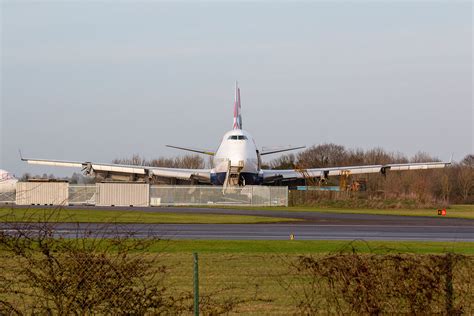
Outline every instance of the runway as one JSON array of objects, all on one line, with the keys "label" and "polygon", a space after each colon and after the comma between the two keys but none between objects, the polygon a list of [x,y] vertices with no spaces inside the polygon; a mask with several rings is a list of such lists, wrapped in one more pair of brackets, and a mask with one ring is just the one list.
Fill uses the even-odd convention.
[{"label": "runway", "polygon": [[[132,236],[138,238],[153,237],[167,239],[236,240],[289,240],[290,233],[294,235],[296,240],[365,240],[446,241],[450,242],[459,241],[474,242],[474,220],[439,217],[417,217],[309,212],[244,210],[192,208],[143,208],[148,212],[196,213],[217,214],[235,214],[303,219],[299,222],[270,224],[134,224],[54,223],[49,225],[55,230],[55,235],[70,238],[86,235],[101,237]],[[39,229],[38,224],[9,224],[1,223],[0,227],[4,232],[11,233],[21,227],[33,232]]]}]

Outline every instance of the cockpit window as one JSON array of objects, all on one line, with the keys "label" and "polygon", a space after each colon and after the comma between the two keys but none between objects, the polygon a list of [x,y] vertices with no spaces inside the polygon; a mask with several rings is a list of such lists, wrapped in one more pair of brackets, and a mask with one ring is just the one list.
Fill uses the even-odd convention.
[{"label": "cockpit window", "polygon": [[232,135],[227,138],[230,140],[247,140],[247,137],[243,135]]}]

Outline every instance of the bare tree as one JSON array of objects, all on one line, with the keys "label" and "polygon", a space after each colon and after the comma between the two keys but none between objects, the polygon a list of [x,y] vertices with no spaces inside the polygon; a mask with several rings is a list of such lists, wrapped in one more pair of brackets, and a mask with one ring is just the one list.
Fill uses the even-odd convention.
[{"label": "bare tree", "polygon": [[25,173],[20,177],[20,181],[26,182],[27,181],[31,178],[32,178],[32,175],[29,173]]},{"label": "bare tree", "polygon": [[474,188],[474,155],[470,154],[465,157],[458,166],[457,173],[458,182],[460,187],[461,195],[463,201],[467,201],[470,195]]},{"label": "bare tree", "polygon": [[298,154],[297,157],[299,167],[305,168],[309,168],[328,167],[340,165],[344,162],[346,155],[346,151],[344,146],[331,143],[311,147]]},{"label": "bare tree", "polygon": [[296,163],[296,159],[294,154],[289,154],[287,155],[283,155],[280,157],[269,162],[269,167],[272,169],[291,169],[295,168]]},{"label": "bare tree", "polygon": [[441,176],[441,180],[442,196],[445,202],[447,203],[449,200],[450,193],[452,189],[452,182],[450,178],[450,172],[443,172]]},{"label": "bare tree", "polygon": [[175,166],[175,164],[174,159],[170,158],[161,157],[154,159],[150,160],[150,164],[149,165],[153,167],[166,167],[170,168]]},{"label": "bare tree", "polygon": [[440,161],[440,159],[436,157],[434,157],[425,152],[419,151],[409,160],[414,163],[428,162],[433,161]]},{"label": "bare tree", "polygon": [[363,161],[367,164],[385,164],[390,163],[392,159],[391,155],[386,152],[385,150],[380,147],[377,147],[366,151],[365,156],[365,161]]},{"label": "bare tree", "polygon": [[132,165],[136,165],[140,166],[147,165],[147,161],[144,158],[137,154],[134,154],[131,158],[127,158],[115,159],[111,162],[115,164]]},{"label": "bare tree", "polygon": [[131,165],[148,166],[157,167],[180,168],[187,168],[196,169],[205,168],[205,162],[203,158],[198,155],[184,155],[186,156],[172,158],[160,157],[154,159],[148,160],[141,156],[136,154],[129,158],[125,158],[115,159],[111,162],[118,164]]},{"label": "bare tree", "polygon": [[180,157],[176,157],[174,161],[174,165],[177,169],[178,168],[202,169],[205,168],[205,162],[204,160],[201,156],[197,155],[187,155]]}]

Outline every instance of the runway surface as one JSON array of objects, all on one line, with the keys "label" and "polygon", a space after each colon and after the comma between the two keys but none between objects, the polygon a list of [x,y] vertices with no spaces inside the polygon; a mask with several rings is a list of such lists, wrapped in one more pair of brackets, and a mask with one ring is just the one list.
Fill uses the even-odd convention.
[{"label": "runway surface", "polygon": [[[138,210],[150,212],[177,213],[234,214],[274,217],[294,218],[303,219],[299,222],[268,224],[128,224],[58,223],[50,224],[56,235],[66,237],[74,237],[89,234],[100,237],[109,237],[130,235],[138,238],[155,237],[170,239],[246,240],[288,240],[291,233],[298,240],[402,240],[425,241],[465,241],[474,242],[474,220],[439,217],[417,217],[329,213],[310,212],[245,210],[233,209],[177,208],[132,208]],[[37,224],[9,224],[1,223],[0,229],[8,233],[14,233],[19,226],[32,232],[39,230]],[[117,211],[117,208],[103,208],[103,212],[112,209]]]}]

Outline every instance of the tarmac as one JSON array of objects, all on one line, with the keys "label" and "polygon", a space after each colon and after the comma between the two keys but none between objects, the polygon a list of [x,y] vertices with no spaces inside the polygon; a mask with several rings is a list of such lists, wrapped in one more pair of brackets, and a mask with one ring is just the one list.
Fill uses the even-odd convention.
[{"label": "tarmac", "polygon": [[[146,238],[151,237],[167,239],[226,240],[288,240],[292,234],[296,240],[371,240],[414,241],[442,241],[449,242],[460,241],[474,242],[474,220],[443,217],[420,217],[358,214],[324,213],[315,211],[307,212],[231,209],[207,208],[161,207],[157,208],[117,207],[103,207],[93,209],[110,210],[137,210],[149,212],[249,215],[282,218],[294,218],[303,220],[298,222],[287,222],[267,224],[135,224],[59,223],[51,223],[47,225],[54,230],[55,235],[67,238],[73,238],[78,236],[105,237],[132,236],[138,238]],[[20,228],[33,232],[38,231],[42,224],[32,223],[0,223],[0,229],[6,233],[13,233]],[[68,207],[75,208],[85,209],[83,207]]]}]

